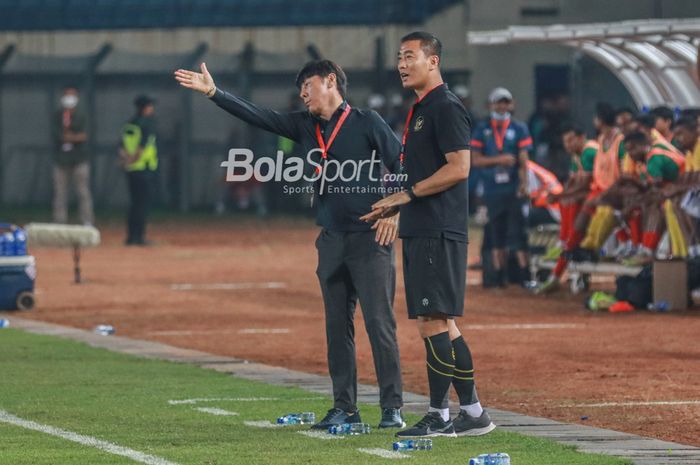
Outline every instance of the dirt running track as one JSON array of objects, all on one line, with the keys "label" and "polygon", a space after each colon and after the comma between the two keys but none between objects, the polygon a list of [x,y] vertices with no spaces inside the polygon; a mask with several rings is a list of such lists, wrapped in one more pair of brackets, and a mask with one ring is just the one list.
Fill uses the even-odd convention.
[{"label": "dirt running track", "polygon": [[[103,246],[83,253],[84,285],[72,284],[72,264],[69,251],[43,248],[31,250],[38,260],[38,308],[21,316],[83,328],[105,323],[114,325],[118,334],[313,372],[326,374],[324,322],[320,293],[315,275],[315,228],[310,222],[273,220],[265,222],[229,219],[158,223],[151,230],[157,245],[149,248],[124,248],[121,225],[102,228]],[[571,422],[577,422],[700,446],[700,310],[664,314],[593,314],[584,310],[580,298],[564,294],[548,298],[532,297],[522,290],[486,291],[475,285],[468,286],[465,317],[459,323],[474,353],[480,397],[485,405]],[[402,278],[399,272],[396,307],[405,389],[427,393],[423,345],[413,324],[406,319]],[[361,382],[375,383],[369,346],[359,311],[356,337]],[[648,402],[670,402],[674,404],[635,405]],[[578,405],[610,403],[607,407]],[[479,277],[470,271],[469,281]]]}]

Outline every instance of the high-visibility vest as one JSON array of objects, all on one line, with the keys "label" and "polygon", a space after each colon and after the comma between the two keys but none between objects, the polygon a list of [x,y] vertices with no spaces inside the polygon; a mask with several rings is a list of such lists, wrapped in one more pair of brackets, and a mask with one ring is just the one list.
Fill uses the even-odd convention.
[{"label": "high-visibility vest", "polygon": [[548,194],[559,194],[563,192],[563,187],[554,174],[531,160],[528,160],[527,165],[528,170],[536,177],[539,182],[540,186],[539,188],[530,192],[530,198],[534,206],[544,208],[553,206],[548,203],[547,198]]},{"label": "high-visibility vest", "polygon": [[624,136],[618,132],[614,137],[612,142],[606,151],[602,140],[602,135],[598,140],[599,146],[594,163],[593,174],[593,178],[591,184],[591,190],[600,192],[610,188],[620,176],[620,163],[618,155],[620,144],[624,141]]},{"label": "high-visibility vest", "polygon": [[[685,157],[676,151],[666,150],[659,148],[653,148],[645,155],[645,161],[647,162],[654,156],[664,156],[670,158],[677,166],[679,170],[679,174],[683,174],[685,167]],[[642,168],[642,172],[647,178],[648,174],[645,164]]]},{"label": "high-visibility vest", "polygon": [[[141,155],[137,160],[126,167],[126,171],[141,171],[148,170],[153,171],[157,169],[158,163],[156,141],[156,136],[151,133],[142,149]],[[122,129],[122,144],[128,155],[132,156],[136,154],[140,148],[142,136],[142,131],[140,126],[130,123],[126,123]]]}]

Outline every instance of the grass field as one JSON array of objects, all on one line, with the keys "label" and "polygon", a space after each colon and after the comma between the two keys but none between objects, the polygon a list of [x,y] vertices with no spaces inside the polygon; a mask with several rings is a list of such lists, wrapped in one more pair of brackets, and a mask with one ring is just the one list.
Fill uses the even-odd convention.
[{"label": "grass field", "polygon": [[[324,440],[299,434],[305,427],[261,428],[247,425],[246,421],[272,421],[281,414],[296,411],[312,411],[321,416],[329,406],[329,400],[298,389],[270,386],[191,366],[121,355],[59,338],[33,335],[10,329],[0,331],[0,465],[27,465],[118,464],[139,463],[132,458],[103,451],[93,445],[72,442],[64,438],[70,432],[84,436],[83,442],[106,441],[112,445],[96,444],[104,449],[128,448],[132,457],[139,453],[143,463],[164,464],[348,464],[387,462],[387,458],[367,454],[358,448],[390,450],[393,432],[373,430],[370,435],[339,440]],[[468,457],[486,452],[507,451],[514,465],[602,465],[625,464],[624,460],[601,456],[585,455],[555,443],[497,430],[483,438],[435,439],[433,451],[410,453],[411,463],[439,464],[467,462]],[[364,405],[360,407],[365,422],[378,423],[378,408]],[[17,425],[17,419],[31,421],[35,429],[60,428],[59,437]],[[236,414],[213,415],[223,411]]]}]

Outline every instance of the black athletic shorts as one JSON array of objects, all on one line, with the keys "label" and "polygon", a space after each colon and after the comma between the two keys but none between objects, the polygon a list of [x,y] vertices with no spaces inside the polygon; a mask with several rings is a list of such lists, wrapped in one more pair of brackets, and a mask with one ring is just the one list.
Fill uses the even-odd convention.
[{"label": "black athletic shorts", "polygon": [[492,248],[499,249],[508,249],[512,251],[528,251],[527,227],[528,223],[529,200],[516,197],[514,194],[510,196],[496,196],[486,199],[485,202],[488,212],[488,216],[490,236],[489,240]]},{"label": "black athletic shorts", "polygon": [[444,238],[418,237],[403,238],[403,269],[409,319],[415,319],[419,316],[439,315],[451,318],[463,315],[465,290],[467,251],[467,243]]}]

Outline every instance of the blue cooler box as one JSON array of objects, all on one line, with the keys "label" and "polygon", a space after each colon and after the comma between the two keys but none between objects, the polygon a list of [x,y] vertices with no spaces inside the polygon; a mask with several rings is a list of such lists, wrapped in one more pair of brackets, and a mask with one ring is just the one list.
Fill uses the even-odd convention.
[{"label": "blue cooler box", "polygon": [[33,308],[35,303],[34,292],[34,285],[36,274],[35,258],[32,256],[0,256],[0,310],[12,310],[16,309],[25,310],[29,310]]}]

